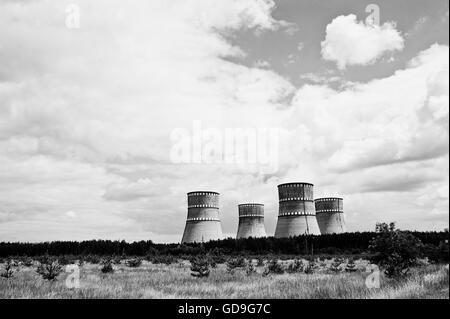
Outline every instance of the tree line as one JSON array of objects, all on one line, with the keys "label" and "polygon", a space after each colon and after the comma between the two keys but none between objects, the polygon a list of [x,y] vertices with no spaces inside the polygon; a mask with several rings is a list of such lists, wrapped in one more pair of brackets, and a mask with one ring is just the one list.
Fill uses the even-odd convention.
[{"label": "tree line", "polygon": [[[356,232],[352,233],[300,236],[288,238],[276,238],[272,237],[260,238],[237,239],[231,238],[203,243],[181,244],[165,244],[155,243],[150,240],[133,242],[104,240],[72,241],[59,241],[35,243],[13,242],[0,242],[0,257],[17,256],[30,256],[28,257],[47,255],[59,256],[66,255],[84,256],[89,255],[145,256],[150,255],[170,255],[174,256],[191,255],[197,255],[207,253],[234,255],[240,254],[253,255],[281,254],[290,255],[313,255],[362,254],[369,253],[368,248],[372,239],[377,236],[377,232]],[[449,234],[447,230],[439,232],[407,232],[421,241],[424,247],[425,255],[434,253],[438,250],[446,249],[448,255],[448,244]]]}]

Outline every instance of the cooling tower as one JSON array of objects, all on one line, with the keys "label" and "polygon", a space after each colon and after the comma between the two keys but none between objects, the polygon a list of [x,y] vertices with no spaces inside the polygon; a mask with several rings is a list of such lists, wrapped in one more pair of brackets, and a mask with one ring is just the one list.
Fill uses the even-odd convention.
[{"label": "cooling tower", "polygon": [[279,201],[279,211],[278,220],[275,232],[275,238],[288,237],[309,234],[316,235],[320,235],[320,232],[316,218],[313,196],[313,184],[307,183],[288,183],[284,184],[278,185]]},{"label": "cooling tower", "polygon": [[205,242],[212,240],[217,240],[222,238],[222,234],[221,223],[219,217],[219,193],[206,191],[195,191],[187,194],[188,200],[188,211],[185,229],[182,239],[182,243]]},{"label": "cooling tower", "polygon": [[331,198],[319,198],[315,200],[315,205],[317,221],[321,232],[321,234],[342,233],[345,232],[345,223],[343,211],[343,198],[329,197]]},{"label": "cooling tower", "polygon": [[255,238],[260,237],[266,237],[264,222],[264,205],[262,204],[247,203],[238,205],[239,217],[239,221],[237,235],[237,239],[242,238],[247,238],[251,237]]}]

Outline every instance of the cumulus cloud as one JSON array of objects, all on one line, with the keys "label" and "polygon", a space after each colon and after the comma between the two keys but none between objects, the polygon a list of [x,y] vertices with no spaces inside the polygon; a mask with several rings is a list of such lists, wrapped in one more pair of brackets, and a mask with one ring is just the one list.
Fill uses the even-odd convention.
[{"label": "cumulus cloud", "polygon": [[[178,240],[184,223],[173,227],[173,219],[183,221],[185,213],[185,193],[198,186],[215,188],[208,174],[222,174],[217,167],[197,166],[186,168],[184,173],[170,163],[171,131],[179,127],[190,127],[195,119],[212,127],[247,126],[242,121],[257,108],[264,114],[276,108],[295,89],[288,81],[271,70],[247,67],[227,61],[225,57],[242,57],[246,53],[226,39],[238,30],[249,30],[258,33],[289,28],[291,24],[273,18],[271,14],[275,7],[274,1],[212,1],[198,0],[171,2],[161,1],[120,3],[79,1],[81,28],[68,30],[65,25],[65,4],[54,1],[35,1],[27,3],[5,2],[0,4],[0,60],[0,129],[1,193],[0,198],[1,238],[17,238],[17,230],[21,222],[26,231],[23,240],[56,239],[58,235],[87,238],[103,237],[114,238],[132,233],[158,240]],[[76,213],[76,218],[67,219],[71,211]],[[69,227],[73,228],[72,232],[58,231]]]},{"label": "cumulus cloud", "polygon": [[369,25],[362,21],[357,21],[357,17],[353,14],[345,16],[341,15],[333,19],[331,23],[326,26],[326,38],[321,44],[321,48],[322,57],[327,60],[336,62],[339,69],[344,69],[348,66],[353,65],[367,65],[372,64],[383,55],[389,52],[399,51],[403,49],[404,45],[404,41],[399,31],[397,31],[393,23],[387,22],[380,26],[376,25]]},{"label": "cumulus cloud", "polygon": [[[448,154],[449,150],[448,127],[448,84],[449,68],[448,63],[449,51],[448,46],[436,44],[418,54],[405,69],[396,71],[391,77],[356,84],[338,91],[325,85],[305,85],[296,92],[291,111],[292,126],[302,126],[304,134],[298,135],[304,141],[309,139],[304,152],[294,153],[292,160],[296,157],[302,158],[297,167],[291,167],[286,175],[291,176],[299,172],[306,177],[305,169],[315,168],[318,172],[313,172],[318,189],[326,189],[328,193],[355,194],[350,196],[347,207],[352,211],[363,210],[367,213],[362,216],[348,214],[351,222],[366,220],[368,212],[362,206],[356,205],[355,198],[382,201],[389,191],[398,196],[393,198],[400,203],[400,193],[408,194],[413,198],[424,196],[434,188],[439,189],[448,183]],[[412,219],[424,221],[431,211],[441,211],[443,216],[448,215],[448,195],[445,200],[427,201],[427,213],[420,201],[402,202],[396,209],[395,216],[400,222],[412,225]],[[427,225],[440,225],[444,227],[446,222],[444,218],[439,221],[428,219]],[[404,220],[401,213],[396,213],[404,210],[412,211],[409,221]],[[391,217],[386,213],[378,216],[379,220],[387,220]],[[381,192],[378,198],[372,194]]]},{"label": "cumulus cloud", "polygon": [[[435,228],[444,225],[448,199],[441,190],[438,197],[428,195],[448,181],[448,58],[448,46],[436,45],[418,54],[407,66],[390,77],[335,89],[327,85],[328,81],[306,75],[314,83],[297,88],[265,63],[256,63],[253,68],[229,61],[245,56],[246,52],[229,40],[237,31],[271,32],[291,26],[272,17],[275,6],[272,1],[162,1],[117,3],[78,1],[81,11],[81,29],[71,30],[64,26],[64,4],[55,1],[5,2],[0,4],[0,148],[0,239],[5,240],[43,240],[105,238],[135,240],[180,241],[186,215],[186,192],[198,189],[211,189],[221,193],[221,215],[225,234],[234,234],[237,223],[237,204],[247,201],[266,203],[266,231],[273,234],[277,213],[276,184],[287,181],[304,180],[316,183],[316,196],[344,195],[350,230],[371,229],[376,221],[392,221],[392,210],[402,227],[421,227]],[[175,164],[170,161],[171,131],[184,127],[191,135],[193,121],[200,121],[205,128],[283,128],[279,148],[279,171],[266,175],[229,164]],[[433,212],[433,222],[421,220],[423,210]]]}]

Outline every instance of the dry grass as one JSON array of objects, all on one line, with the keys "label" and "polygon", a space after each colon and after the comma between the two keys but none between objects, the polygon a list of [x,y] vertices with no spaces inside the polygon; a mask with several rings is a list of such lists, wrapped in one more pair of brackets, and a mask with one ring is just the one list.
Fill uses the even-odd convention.
[{"label": "dry grass", "polygon": [[231,274],[226,272],[226,266],[222,264],[211,270],[211,275],[207,278],[195,278],[190,275],[189,263],[180,263],[169,265],[154,265],[145,261],[139,268],[130,268],[123,265],[115,266],[116,270],[113,274],[102,274],[98,265],[87,264],[81,267],[80,289],[67,289],[65,282],[67,274],[63,274],[54,282],[47,282],[40,278],[32,267],[23,267],[10,279],[0,279],[0,298],[165,298],[320,298],[449,298],[449,287],[448,266],[430,265],[414,269],[408,279],[398,282],[381,277],[381,289],[368,289],[365,284],[366,272],[328,274],[323,268],[313,274],[300,273],[262,276],[263,267],[257,267],[257,273],[247,277],[245,272],[240,270]]}]

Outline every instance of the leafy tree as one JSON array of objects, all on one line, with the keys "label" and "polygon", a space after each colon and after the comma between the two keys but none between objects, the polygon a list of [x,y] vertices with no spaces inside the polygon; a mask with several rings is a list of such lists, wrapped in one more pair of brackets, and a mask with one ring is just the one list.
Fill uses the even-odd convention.
[{"label": "leafy tree", "polygon": [[387,223],[378,223],[376,226],[377,237],[373,238],[368,249],[375,255],[371,258],[371,262],[376,263],[380,268],[384,269],[385,274],[389,277],[394,278],[399,278],[407,275],[411,267],[415,265],[418,257],[420,256],[423,245],[420,240],[410,233],[396,229],[395,223],[385,224]]}]

